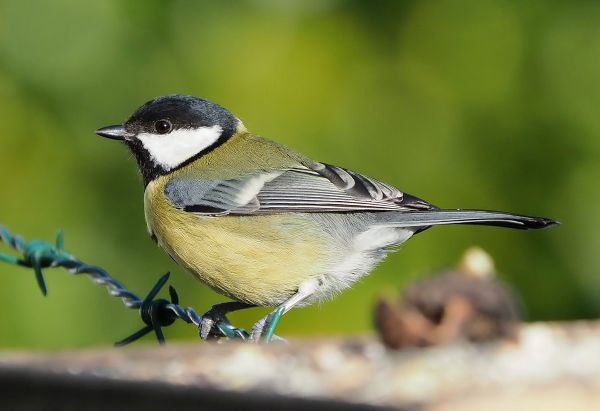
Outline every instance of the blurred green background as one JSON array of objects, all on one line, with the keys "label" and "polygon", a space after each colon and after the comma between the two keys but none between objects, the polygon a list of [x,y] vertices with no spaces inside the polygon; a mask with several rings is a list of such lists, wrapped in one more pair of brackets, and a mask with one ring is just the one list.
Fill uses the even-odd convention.
[{"label": "blurred green background", "polygon": [[[134,109],[153,96],[174,93],[194,94],[218,102],[237,114],[251,130],[301,150],[316,159],[364,172],[443,207],[499,209],[555,217],[564,224],[552,230],[526,232],[478,227],[440,227],[419,235],[353,288],[324,305],[291,311],[278,330],[284,336],[354,334],[371,331],[371,310],[377,295],[397,293],[402,286],[440,268],[454,266],[467,246],[480,245],[492,255],[502,276],[523,296],[528,320],[553,320],[597,317],[600,313],[600,190],[600,3],[592,1],[536,1],[468,0],[446,1],[287,1],[265,0],[229,2],[176,1],[36,1],[0,0],[0,222],[24,236],[51,239],[59,226],[65,230],[68,250],[87,262],[103,266],[138,294],[145,294],[161,274],[169,270],[183,303],[201,311],[224,299],[184,273],[147,238],[142,207],[142,185],[132,158],[123,146],[95,136],[95,128],[125,120]],[[139,327],[139,317],[86,278],[74,278],[62,270],[47,271],[49,298],[42,298],[30,271],[2,264],[0,268],[0,347],[59,348],[109,344]],[[166,330],[167,339],[197,339],[194,328],[180,324]],[[262,308],[231,316],[237,324],[248,326],[266,312]]]}]

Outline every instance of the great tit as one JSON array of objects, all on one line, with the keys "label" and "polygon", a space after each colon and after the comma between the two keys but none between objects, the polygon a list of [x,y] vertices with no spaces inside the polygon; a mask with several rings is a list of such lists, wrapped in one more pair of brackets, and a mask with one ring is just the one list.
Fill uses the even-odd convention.
[{"label": "great tit", "polygon": [[249,132],[238,118],[222,106],[201,98],[185,95],[171,95],[156,98],[144,104],[125,123],[97,129],[100,136],[123,141],[133,153],[143,177],[145,217],[149,234],[175,261],[203,282],[235,301],[214,306],[204,318],[201,333],[206,339],[214,321],[225,320],[228,312],[252,306],[278,307],[254,325],[251,336],[253,340],[271,337],[280,317],[292,308],[328,299],[351,285],[381,262],[392,248],[400,245],[416,234],[434,225],[457,224],[489,225],[523,229],[543,228],[558,223],[550,219],[495,211],[442,209],[383,182],[344,168],[315,161],[287,147]]}]

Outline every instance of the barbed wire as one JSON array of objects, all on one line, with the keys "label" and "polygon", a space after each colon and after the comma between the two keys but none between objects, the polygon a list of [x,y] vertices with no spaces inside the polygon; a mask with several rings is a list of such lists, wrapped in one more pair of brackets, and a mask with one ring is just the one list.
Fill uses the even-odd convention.
[{"label": "barbed wire", "polygon": [[[60,267],[64,268],[74,275],[84,274],[90,277],[94,283],[105,286],[110,295],[121,299],[126,307],[139,310],[139,314],[145,326],[124,339],[117,341],[114,345],[121,346],[133,342],[153,331],[159,343],[164,345],[165,339],[162,328],[169,326],[178,319],[196,326],[199,333],[203,322],[203,316],[199,314],[191,307],[183,307],[179,305],[179,297],[175,288],[169,284],[168,288],[170,299],[156,298],[169,279],[170,272],[162,276],[143,299],[128,289],[120,282],[114,278],[103,268],[85,263],[75,257],[64,250],[64,233],[59,229],[54,244],[41,240],[26,241],[19,235],[11,233],[5,226],[0,225],[0,240],[16,251],[21,256],[14,256],[0,252],[0,261],[15,265],[33,269],[37,283],[43,295],[46,296],[48,292],[42,269]],[[209,335],[212,339],[224,337],[235,339],[248,340],[250,336],[248,332],[242,328],[233,327],[228,321],[220,320],[213,323]]]}]

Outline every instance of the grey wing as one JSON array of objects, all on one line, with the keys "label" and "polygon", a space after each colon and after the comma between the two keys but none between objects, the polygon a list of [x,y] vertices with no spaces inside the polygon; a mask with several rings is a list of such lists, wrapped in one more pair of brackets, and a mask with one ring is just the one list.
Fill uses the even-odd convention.
[{"label": "grey wing", "polygon": [[232,215],[259,215],[292,212],[365,212],[415,210],[429,210],[437,208],[430,204],[384,183],[349,170],[321,163],[313,163],[308,166],[270,172],[264,172],[229,180],[204,180],[180,178],[171,180],[166,186],[165,193],[174,205],[187,211],[209,215],[227,214]]}]

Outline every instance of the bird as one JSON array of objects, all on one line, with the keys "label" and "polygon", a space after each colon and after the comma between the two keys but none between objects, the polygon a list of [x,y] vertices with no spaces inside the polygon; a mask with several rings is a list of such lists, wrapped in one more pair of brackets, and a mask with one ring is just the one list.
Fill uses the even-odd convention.
[{"label": "bird", "polygon": [[177,263],[211,288],[232,300],[214,306],[203,316],[200,335],[207,340],[216,321],[226,321],[229,312],[257,306],[274,307],[272,311],[254,324],[249,338],[253,341],[270,341],[282,316],[291,309],[330,299],[367,274],[393,250],[416,234],[435,225],[458,224],[486,225],[522,229],[537,229],[559,224],[553,219],[496,211],[459,209],[443,209],[386,183],[345,168],[317,161],[286,146],[248,131],[241,120],[224,107],[202,98],[180,93],[155,98],[142,105],[123,123],[96,129],[98,136],[123,141],[135,158],[144,184],[144,212],[148,234]]}]

